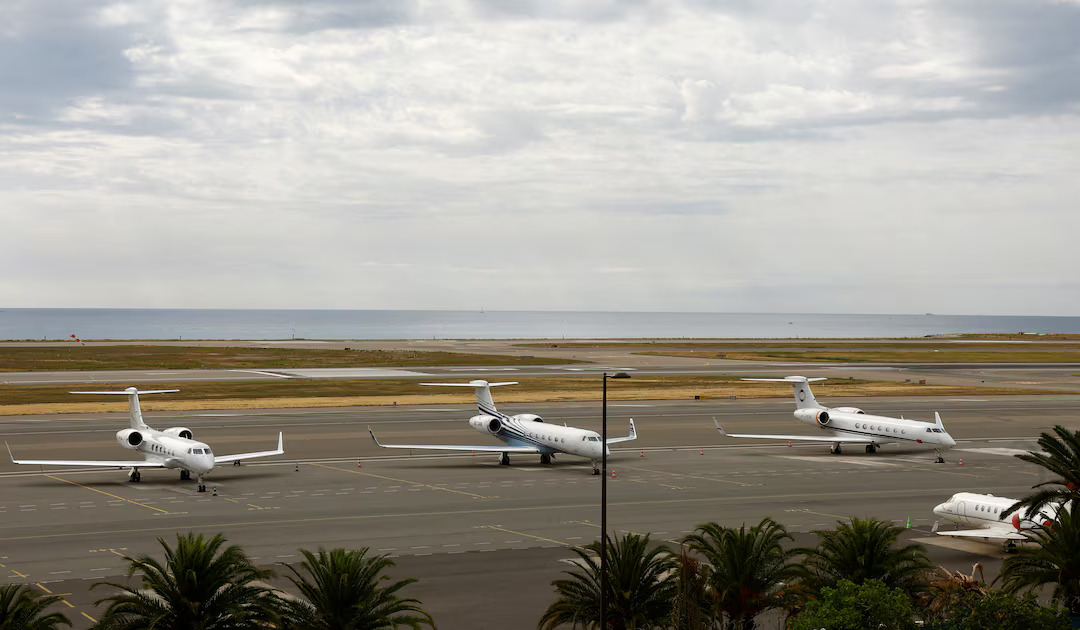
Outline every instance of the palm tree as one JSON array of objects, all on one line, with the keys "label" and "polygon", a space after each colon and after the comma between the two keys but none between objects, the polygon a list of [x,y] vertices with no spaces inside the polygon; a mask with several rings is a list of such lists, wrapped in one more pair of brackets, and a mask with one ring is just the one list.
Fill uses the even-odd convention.
[{"label": "palm tree", "polygon": [[1043,586],[1053,585],[1053,597],[1061,602],[1075,616],[1080,615],[1080,513],[1063,509],[1058,511],[1057,519],[1047,527],[1040,526],[1024,532],[1027,538],[1038,545],[1037,547],[1020,547],[1016,555],[1004,560],[999,578],[1008,592],[1037,589]]},{"label": "palm tree", "polygon": [[707,595],[706,570],[702,562],[690,555],[684,546],[678,557],[678,565],[676,569],[676,578],[677,586],[673,601],[670,625],[671,630],[709,630],[714,627],[713,619],[710,613],[710,602]]},{"label": "palm tree", "polygon": [[745,524],[737,529],[710,523],[701,525],[682,542],[705,559],[704,571],[712,616],[718,620],[725,617],[730,621],[729,627],[750,630],[755,627],[754,617],[767,609],[780,607],[783,603],[785,585],[794,575],[794,568],[790,561],[796,550],[784,550],[783,542],[793,539],[784,527],[767,516],[757,525],[747,528]]},{"label": "palm tree", "polygon": [[430,615],[421,609],[417,599],[399,597],[398,591],[417,580],[412,578],[384,584],[391,579],[381,573],[395,564],[386,556],[367,556],[369,549],[347,550],[338,548],[328,551],[320,549],[317,556],[306,550],[300,550],[306,559],[300,564],[300,570],[289,566],[294,575],[288,577],[299,590],[302,599],[286,602],[283,625],[285,629],[320,630],[375,630],[403,627],[417,629],[422,626],[435,627]]},{"label": "palm tree", "polygon": [[119,589],[119,593],[102,599],[95,603],[110,602],[96,627],[105,630],[130,630],[150,628],[157,630],[237,630],[269,627],[276,619],[282,603],[272,589],[257,582],[273,577],[273,571],[257,569],[238,545],[223,547],[225,540],[220,533],[207,541],[202,534],[177,534],[176,548],[171,548],[164,539],[157,539],[166,552],[164,564],[147,555],[129,559],[128,577],[141,572],[141,587],[105,582],[95,583],[93,588],[106,585]]},{"label": "palm tree", "polygon": [[[677,563],[669,552],[658,546],[649,548],[649,535],[627,534],[608,543],[605,567],[607,571],[606,620],[609,628],[615,630],[634,630],[660,627],[667,622],[671,615],[672,600],[677,588],[675,580],[670,577]],[[600,541],[595,541],[581,549],[572,549],[580,557],[579,570],[566,571],[570,578],[552,581],[559,597],[547,609],[537,626],[542,630],[551,630],[563,624],[576,628],[594,629],[599,627],[600,593],[600,568],[596,558],[600,551]]]},{"label": "palm tree", "polygon": [[61,601],[62,597],[55,595],[41,595],[28,585],[14,584],[0,585],[0,630],[53,630],[62,626],[72,626],[70,621],[63,613],[56,612],[45,614],[45,610]]},{"label": "palm tree", "polygon": [[798,550],[806,556],[798,569],[802,584],[812,593],[818,593],[823,586],[833,586],[843,578],[858,584],[874,578],[891,588],[900,588],[913,595],[925,589],[927,573],[932,566],[923,547],[916,544],[897,546],[897,538],[904,529],[889,522],[872,518],[866,519],[852,518],[850,523],[838,522],[836,529],[813,532],[820,538],[816,548]]},{"label": "palm tree", "polygon": [[1080,431],[1072,431],[1058,424],[1054,430],[1058,437],[1045,432],[1041,433],[1038,443],[1042,450],[1015,456],[1021,460],[1041,466],[1059,477],[1033,486],[1037,491],[1013,505],[1003,514],[1002,518],[1023,508],[1027,508],[1028,514],[1037,515],[1044,507],[1061,504],[1070,503],[1074,506],[1080,505]]}]

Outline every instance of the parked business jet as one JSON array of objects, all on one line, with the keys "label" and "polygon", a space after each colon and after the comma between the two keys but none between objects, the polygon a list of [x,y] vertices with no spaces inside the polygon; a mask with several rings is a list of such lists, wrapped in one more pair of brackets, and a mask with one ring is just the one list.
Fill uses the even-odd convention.
[{"label": "parked business jet", "polygon": [[[556,453],[563,453],[589,458],[592,462],[594,476],[599,474],[598,461],[603,455],[602,437],[595,431],[546,423],[540,416],[533,414],[518,414],[511,416],[499,412],[496,408],[489,388],[517,384],[513,382],[490,383],[484,380],[475,380],[468,383],[420,383],[428,386],[471,387],[475,389],[479,414],[469,419],[470,426],[479,432],[489,434],[504,442],[504,446],[409,445],[405,444],[381,444],[368,428],[375,445],[384,448],[473,451],[480,452],[500,452],[500,465],[510,465],[510,453],[525,453],[540,454],[540,464],[550,464]],[[636,428],[631,418],[629,436],[608,438],[607,445],[636,439]]]},{"label": "parked business jet", "polygon": [[141,479],[140,468],[163,468],[180,469],[180,480],[189,480],[193,471],[197,478],[197,492],[205,492],[204,476],[210,473],[217,464],[230,463],[237,465],[242,460],[283,454],[283,438],[280,432],[276,450],[221,456],[215,456],[207,444],[192,439],[192,431],[185,427],[176,427],[158,431],[145,424],[141,412],[138,394],[174,393],[180,390],[138,390],[132,387],[122,391],[70,392],[74,394],[114,395],[128,395],[130,427],[117,432],[116,439],[125,448],[140,452],[144,459],[121,461],[84,460],[15,460],[8,445],[9,454],[14,464],[118,468],[129,468],[129,480],[138,483]]},{"label": "parked business jet", "polygon": [[[986,494],[964,493],[956,493],[947,501],[936,506],[933,510],[934,514],[957,525],[957,530],[938,531],[939,523],[935,522],[933,532],[941,536],[972,537],[1005,540],[1007,549],[1015,546],[1015,541],[1027,539],[1022,532],[1041,526],[1047,526],[1057,517],[1053,508],[1045,508],[1033,519],[1026,508],[1014,513],[1009,521],[1000,520],[1002,515],[1019,500]],[[959,527],[967,527],[972,529],[959,529]]]},{"label": "parked business jet", "polygon": [[841,454],[841,444],[864,444],[866,453],[874,453],[880,445],[887,443],[908,443],[925,444],[934,448],[937,454],[936,463],[944,463],[941,450],[953,447],[955,442],[944,428],[939,414],[935,412],[935,423],[868,415],[860,408],[850,407],[827,408],[818,404],[809,386],[809,382],[825,380],[824,378],[809,378],[802,376],[789,376],[782,379],[756,378],[745,378],[741,380],[765,382],[786,382],[793,386],[796,408],[794,415],[796,419],[818,427],[823,433],[818,436],[783,435],[729,434],[713,419],[717,429],[722,435],[738,438],[759,438],[803,441],[832,442],[831,453]]}]

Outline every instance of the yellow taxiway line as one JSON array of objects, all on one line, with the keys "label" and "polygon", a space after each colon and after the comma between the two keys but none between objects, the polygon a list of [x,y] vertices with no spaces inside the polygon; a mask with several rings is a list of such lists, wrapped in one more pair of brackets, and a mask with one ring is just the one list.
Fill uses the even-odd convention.
[{"label": "yellow taxiway line", "polygon": [[131,504],[149,509],[164,514],[170,514],[167,510],[162,509],[148,505],[132,500],[104,491],[85,485],[49,474],[44,475],[49,478],[99,493]]}]

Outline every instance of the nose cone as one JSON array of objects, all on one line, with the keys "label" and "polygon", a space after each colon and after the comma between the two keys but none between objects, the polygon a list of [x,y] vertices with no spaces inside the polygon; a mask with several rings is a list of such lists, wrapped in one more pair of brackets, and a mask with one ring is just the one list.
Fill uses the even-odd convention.
[{"label": "nose cone", "polygon": [[952,447],[956,445],[955,440],[948,434],[946,433],[942,435],[942,443],[948,447]]},{"label": "nose cone", "polygon": [[943,517],[949,514],[947,507],[949,503],[943,503],[936,506],[933,510],[933,512],[935,515]]},{"label": "nose cone", "polygon": [[212,456],[204,456],[206,455],[197,458],[192,467],[194,468],[193,472],[204,474],[208,473],[213,469],[214,465]]}]

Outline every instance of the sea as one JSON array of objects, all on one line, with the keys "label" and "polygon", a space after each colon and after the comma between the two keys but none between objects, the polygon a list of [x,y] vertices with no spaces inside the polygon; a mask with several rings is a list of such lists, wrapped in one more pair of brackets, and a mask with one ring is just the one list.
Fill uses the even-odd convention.
[{"label": "sea", "polygon": [[168,309],[42,309],[0,308],[0,340],[340,340],[657,338],[905,338],[968,333],[1027,333],[1031,334],[1080,333],[1080,317],[893,314],[695,313],[673,312],[507,311],[471,310],[287,310]]}]

